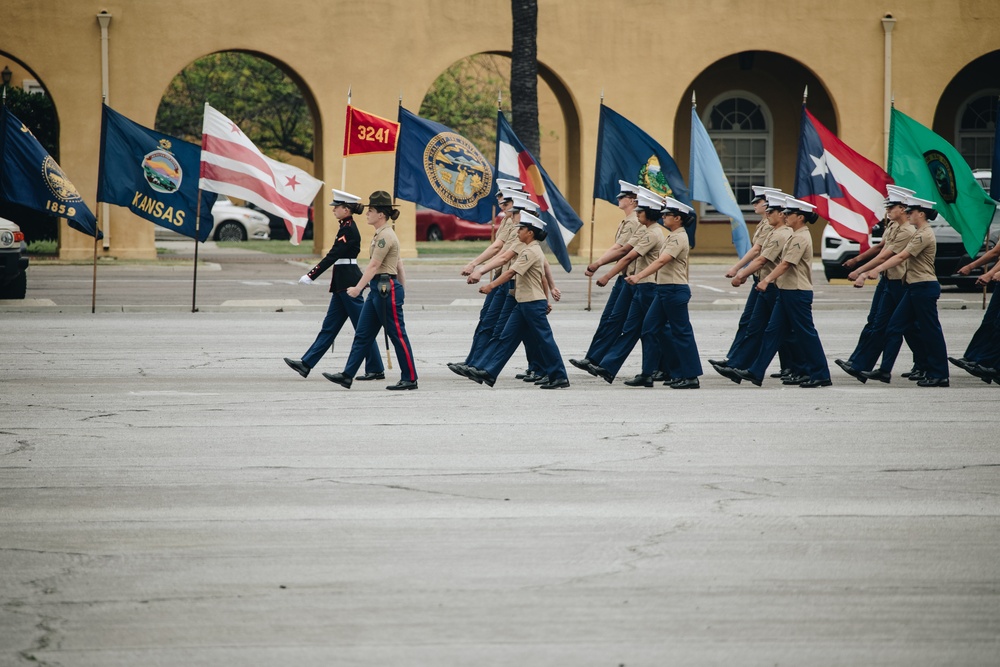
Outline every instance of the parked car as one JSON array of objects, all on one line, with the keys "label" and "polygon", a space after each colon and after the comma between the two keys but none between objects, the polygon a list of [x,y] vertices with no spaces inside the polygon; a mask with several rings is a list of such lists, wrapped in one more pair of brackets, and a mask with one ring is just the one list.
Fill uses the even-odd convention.
[{"label": "parked car", "polygon": [[27,253],[27,247],[23,234],[17,224],[4,218],[0,218],[0,299],[24,299],[26,294],[28,260]]},{"label": "parked car", "polygon": [[[947,221],[943,216],[939,215],[930,225],[935,235],[937,246],[935,269],[939,282],[943,285],[954,285],[963,291],[974,290],[977,277],[983,273],[983,269],[974,270],[969,277],[957,274],[958,269],[972,261],[965,248],[960,235]],[[843,262],[859,254],[860,248],[858,243],[845,239],[838,234],[831,225],[827,224],[822,233],[821,257],[827,279],[846,278],[850,270],[842,266]],[[977,258],[996,245],[1000,236],[1000,213],[997,214],[989,229],[988,236],[976,256]],[[973,175],[984,189],[988,191],[991,179],[991,170],[974,170]],[[881,239],[882,229],[881,224],[873,230],[871,239],[873,243]]]},{"label": "parked car", "polygon": [[462,219],[456,216],[435,211],[418,206],[416,213],[416,240],[421,241],[466,240],[489,240],[491,236],[491,225],[487,223],[477,223]]},{"label": "parked car", "polygon": [[[273,240],[290,240],[290,235],[285,222],[281,217],[262,209],[251,202],[247,202],[245,207],[265,215],[269,221],[269,238]],[[308,221],[303,236],[303,240],[313,240],[313,232],[314,207],[310,206],[308,210]]]},{"label": "parked car", "polygon": [[214,223],[210,238],[219,241],[245,241],[249,239],[260,240],[269,240],[269,219],[262,213],[249,208],[233,204],[226,196],[220,195],[212,209]]}]

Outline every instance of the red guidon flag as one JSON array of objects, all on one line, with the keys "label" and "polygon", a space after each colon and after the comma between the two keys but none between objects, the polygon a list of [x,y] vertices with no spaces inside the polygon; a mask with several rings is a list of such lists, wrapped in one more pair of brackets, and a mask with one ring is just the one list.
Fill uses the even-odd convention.
[{"label": "red guidon flag", "polygon": [[296,246],[300,242],[309,217],[309,207],[324,183],[298,168],[266,157],[241,130],[238,126],[217,110],[206,104],[204,114],[200,174],[200,189],[234,197],[257,204],[260,208],[284,219],[289,229],[291,242]]},{"label": "red guidon flag", "polygon": [[396,151],[399,129],[399,123],[364,112],[348,105],[345,129],[344,148],[344,157],[354,155],[387,152],[392,152]]}]

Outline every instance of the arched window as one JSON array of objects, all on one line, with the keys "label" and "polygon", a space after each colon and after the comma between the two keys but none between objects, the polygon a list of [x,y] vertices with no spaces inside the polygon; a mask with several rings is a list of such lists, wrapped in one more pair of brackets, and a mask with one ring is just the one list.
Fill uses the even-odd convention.
[{"label": "arched window", "polygon": [[995,131],[997,119],[996,107],[999,90],[982,90],[975,93],[960,106],[956,118],[956,130],[955,137],[956,147],[967,161],[972,169],[990,169],[992,164]]},{"label": "arched window", "polygon": [[[736,198],[742,209],[751,211],[752,185],[768,185],[772,183],[773,125],[769,110],[762,100],[748,91],[730,91],[714,99],[701,118],[712,140]],[[711,207],[706,212],[714,212]]]}]

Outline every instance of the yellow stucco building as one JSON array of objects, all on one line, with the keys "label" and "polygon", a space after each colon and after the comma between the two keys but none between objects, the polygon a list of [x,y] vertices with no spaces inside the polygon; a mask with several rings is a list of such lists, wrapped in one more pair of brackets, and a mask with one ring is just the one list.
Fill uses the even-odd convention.
[{"label": "yellow stucco building", "polygon": [[[749,183],[767,183],[792,190],[802,93],[808,84],[810,110],[843,140],[870,159],[884,165],[889,101],[955,143],[976,166],[988,166],[994,119],[989,101],[1000,94],[1000,4],[994,0],[891,0],[878,6],[866,1],[761,0],[753,4],[732,0],[539,0],[538,41],[543,164],[586,223],[570,249],[586,257],[590,244],[593,177],[600,99],[635,122],[670,150],[686,177],[692,91],[697,93],[699,114],[716,142],[738,195]],[[328,184],[317,204],[328,202],[329,187],[340,187],[346,91],[352,86],[355,106],[394,119],[398,96],[414,112],[436,77],[454,62],[477,53],[508,53],[512,42],[509,0],[442,1],[311,0],[283,3],[261,0],[176,0],[165,4],[146,0],[7,0],[0,28],[0,66],[10,67],[13,86],[34,80],[53,98],[60,122],[60,163],[95,212],[104,66],[110,106],[151,128],[162,96],[173,76],[195,59],[218,51],[243,50],[271,59],[299,83],[312,112],[315,129],[314,173]],[[155,258],[154,227],[120,208],[110,206],[104,254],[122,258]],[[359,194],[392,189],[393,157],[382,155],[349,158],[347,189]],[[702,210],[697,252],[732,252],[728,222]],[[613,205],[596,202],[594,242],[598,252],[610,243],[618,217]],[[93,241],[62,224],[59,256],[69,259],[90,257]],[[405,205],[397,228],[407,253],[414,254],[413,205]],[[321,250],[336,222],[324,206],[318,206],[316,245]]]}]

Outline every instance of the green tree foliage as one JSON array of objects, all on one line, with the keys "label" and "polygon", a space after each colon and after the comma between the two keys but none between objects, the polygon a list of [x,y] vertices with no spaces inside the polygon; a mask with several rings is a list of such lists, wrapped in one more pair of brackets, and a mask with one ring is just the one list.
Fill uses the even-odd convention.
[{"label": "green tree foliage", "polygon": [[496,131],[496,120],[498,93],[502,95],[505,108],[510,98],[509,85],[509,58],[491,54],[477,54],[456,62],[437,78],[426,94],[419,110],[419,115],[446,125],[473,142],[491,162],[495,153]]},{"label": "green tree foliage", "polygon": [[59,128],[54,105],[50,97],[43,93],[30,93],[16,87],[7,86],[6,91],[6,105],[11,112],[26,125],[35,137],[56,161],[59,162]]},{"label": "green tree foliage", "polygon": [[206,101],[240,126],[244,133],[264,152],[274,157],[283,152],[309,159],[313,157],[314,128],[310,111],[298,85],[274,63],[245,52],[228,51],[212,54],[196,60],[182,70],[169,84],[157,111],[154,129],[200,144],[203,120],[203,106]]}]

